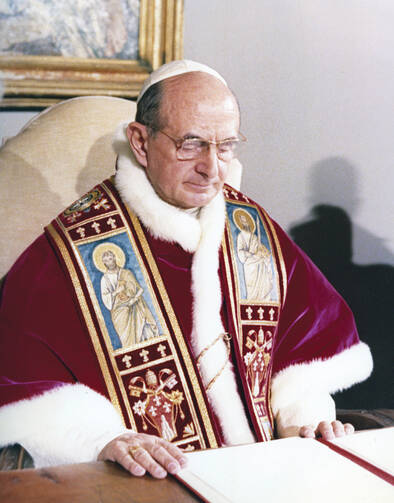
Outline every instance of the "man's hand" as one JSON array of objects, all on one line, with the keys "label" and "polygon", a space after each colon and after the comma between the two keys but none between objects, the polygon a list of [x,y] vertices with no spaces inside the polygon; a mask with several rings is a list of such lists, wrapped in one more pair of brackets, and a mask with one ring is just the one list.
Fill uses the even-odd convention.
[{"label": "man's hand", "polygon": [[311,426],[305,426],[301,427],[299,434],[300,437],[311,438],[316,438],[321,437],[326,440],[331,440],[337,437],[340,437],[354,433],[354,427],[349,423],[344,424],[337,420],[330,422],[326,421],[320,422],[316,429]]},{"label": "man's hand", "polygon": [[156,478],[164,478],[168,472],[173,474],[177,472],[182,468],[186,466],[187,459],[179,448],[168,442],[156,436],[140,433],[130,432],[117,437],[110,442],[103,448],[98,457],[98,460],[109,460],[118,463],[135,476],[142,476],[147,472]]}]

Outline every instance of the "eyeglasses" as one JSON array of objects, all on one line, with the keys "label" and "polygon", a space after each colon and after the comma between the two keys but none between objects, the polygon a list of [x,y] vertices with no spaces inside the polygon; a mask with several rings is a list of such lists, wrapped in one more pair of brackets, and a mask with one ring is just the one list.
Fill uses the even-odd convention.
[{"label": "eyeglasses", "polygon": [[218,158],[226,162],[230,161],[237,156],[237,152],[240,145],[247,141],[246,137],[241,133],[239,133],[239,137],[226,139],[218,141],[206,140],[198,138],[175,138],[161,130],[155,130],[163,134],[173,141],[176,147],[177,160],[191,160],[196,159],[207,153],[209,151],[210,145],[216,145],[216,154]]}]

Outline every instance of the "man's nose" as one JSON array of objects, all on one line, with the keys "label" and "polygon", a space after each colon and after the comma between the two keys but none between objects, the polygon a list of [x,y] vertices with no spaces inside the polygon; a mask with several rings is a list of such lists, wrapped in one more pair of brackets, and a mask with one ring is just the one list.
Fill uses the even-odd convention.
[{"label": "man's nose", "polygon": [[208,147],[197,161],[197,170],[202,174],[210,178],[215,177],[218,173],[219,165],[219,161],[217,155],[216,149],[216,145],[210,144]]}]

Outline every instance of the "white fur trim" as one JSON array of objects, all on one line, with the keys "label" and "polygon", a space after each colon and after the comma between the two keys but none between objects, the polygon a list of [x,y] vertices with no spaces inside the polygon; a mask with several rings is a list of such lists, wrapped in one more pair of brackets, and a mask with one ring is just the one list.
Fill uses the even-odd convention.
[{"label": "white fur trim", "polygon": [[275,418],[277,434],[281,438],[292,436],[298,436],[301,426],[311,425],[314,430],[321,421],[331,421],[335,420],[336,414],[334,401],[330,395],[325,393],[311,394],[303,396],[302,400],[291,403],[286,406],[279,409]]},{"label": "white fur trim", "polygon": [[272,379],[272,398],[271,403],[275,417],[279,411],[295,401],[302,401],[306,395],[331,394],[349,387],[368,378],[372,371],[373,363],[370,348],[364,343],[360,342],[326,360],[314,360],[310,362],[290,366],[277,373]]},{"label": "white fur trim", "polygon": [[32,456],[36,467],[73,463],[95,461],[102,448],[111,440],[128,431],[124,426],[122,420],[109,400],[83,384],[66,384],[29,399],[18,401],[0,408],[0,446],[20,443]]},{"label": "white fur trim", "polygon": [[[201,209],[200,220],[202,231],[199,245],[194,255],[192,269],[192,289],[194,300],[192,346],[196,356],[224,331],[220,315],[222,297],[218,273],[219,263],[219,249],[224,229],[225,219],[225,209],[223,197],[221,193],[208,206]],[[233,371],[229,363],[221,375],[214,383],[208,392],[210,402],[220,422],[226,444],[231,445],[254,442],[254,437],[250,430],[243,405],[238,393],[236,381]],[[212,380],[228,359],[226,345],[221,338],[204,355],[201,360],[200,372],[205,386]]]}]

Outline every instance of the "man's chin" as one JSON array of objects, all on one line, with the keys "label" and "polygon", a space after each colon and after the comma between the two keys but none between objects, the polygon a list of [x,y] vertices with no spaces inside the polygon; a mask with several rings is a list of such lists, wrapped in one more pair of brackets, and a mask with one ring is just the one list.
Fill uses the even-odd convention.
[{"label": "man's chin", "polygon": [[189,190],[183,191],[172,198],[166,198],[162,197],[165,201],[174,206],[184,209],[190,209],[205,206],[211,202],[219,191],[211,186],[204,191],[200,190],[196,191],[194,190]]},{"label": "man's chin", "polygon": [[188,184],[186,189],[182,195],[183,203],[182,207],[186,208],[185,209],[205,206],[211,202],[220,190],[221,187],[217,187],[217,185],[210,185],[206,186],[194,184]]},{"label": "man's chin", "polygon": [[184,198],[183,205],[184,209],[188,209],[205,206],[210,203],[217,193],[217,191],[209,190],[210,191],[203,192],[193,193]]}]

